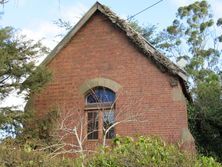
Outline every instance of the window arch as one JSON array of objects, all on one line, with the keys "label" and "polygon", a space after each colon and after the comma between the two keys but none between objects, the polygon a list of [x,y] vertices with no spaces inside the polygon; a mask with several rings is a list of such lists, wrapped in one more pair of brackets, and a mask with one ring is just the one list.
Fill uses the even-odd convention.
[{"label": "window arch", "polygon": [[120,88],[121,90],[122,86],[120,84],[115,81],[108,78],[97,77],[99,78],[95,78],[87,80],[82,83],[79,88],[80,93],[84,95],[90,90],[91,90],[96,87],[100,86],[101,87],[109,88],[110,89],[114,92],[117,92]]},{"label": "window arch", "polygon": [[86,96],[86,102],[87,104],[104,103],[114,103],[115,99],[115,91],[114,93],[111,89],[104,87],[98,86],[100,87],[96,87],[89,91],[87,95]]},{"label": "window arch", "polygon": [[[88,91],[87,92],[85,96],[85,109],[87,112],[87,122],[88,120],[87,127],[88,139],[91,140],[99,139],[105,135],[107,139],[111,139],[115,137],[115,132],[114,127],[110,128],[115,122],[115,109],[116,93],[110,89],[105,87],[100,86],[92,88]],[[102,127],[99,127],[100,123],[98,122],[102,122]]]}]

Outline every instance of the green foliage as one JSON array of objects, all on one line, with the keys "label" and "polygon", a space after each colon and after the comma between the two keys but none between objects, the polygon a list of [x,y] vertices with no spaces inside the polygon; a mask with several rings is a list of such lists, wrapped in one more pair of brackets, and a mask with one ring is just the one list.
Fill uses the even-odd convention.
[{"label": "green foliage", "polygon": [[222,165],[218,163],[211,157],[199,156],[198,161],[196,161],[194,167],[221,167]]},{"label": "green foliage", "polygon": [[34,149],[27,144],[19,146],[13,140],[9,139],[4,141],[0,146],[0,167],[40,167],[38,166],[47,167],[173,167],[221,167],[222,165],[216,162],[213,158],[209,157],[210,158],[196,155],[190,155],[179,150],[176,146],[168,144],[157,138],[145,137],[140,137],[134,141],[132,138],[127,137],[121,138],[119,137],[113,140],[112,146],[100,149],[97,153],[89,155],[83,164],[81,158],[73,158],[65,156],[55,157],[50,157],[50,154],[37,149]]},{"label": "green foliage", "polygon": [[52,147],[53,144],[57,143],[55,136],[52,135],[55,131],[57,120],[59,117],[58,110],[54,109],[46,113],[45,117],[38,117],[34,111],[28,110],[23,113],[21,122],[23,126],[17,134],[15,139],[9,138],[4,139],[0,145],[0,167],[9,167],[7,166],[14,167],[35,167],[39,166],[56,167],[64,166],[65,167],[76,166],[77,160],[70,159],[61,157],[51,158],[50,153],[58,147]]},{"label": "green foliage", "polygon": [[[30,110],[26,111],[25,114],[25,118],[24,118],[22,123],[24,127],[22,129],[20,134],[17,134],[16,143],[19,145],[24,145],[24,144],[28,145],[33,149],[41,147],[44,147],[52,145],[56,142],[56,138],[53,135],[55,132],[56,127],[59,116],[58,111],[57,109],[51,109],[53,110],[49,111],[42,117],[37,116],[35,112]],[[47,151],[52,151],[52,147]]]},{"label": "green foliage", "polygon": [[141,137],[137,140],[132,140],[134,139],[126,137],[124,138],[116,138],[114,141],[114,146],[111,148],[106,148],[97,154],[92,157],[94,158],[89,159],[88,162],[87,167],[149,167],[168,167],[166,166],[173,167],[193,167],[191,166],[198,167],[210,167],[208,166],[217,167],[222,166],[212,158],[202,157],[197,157],[181,152],[176,146],[168,144],[157,138]]},{"label": "green foliage", "polygon": [[[27,84],[22,87],[22,83],[23,83],[24,79],[31,75],[34,75],[38,77],[40,76],[40,73],[46,72],[46,77],[49,77],[48,71],[43,67],[36,69],[35,59],[46,53],[47,53],[47,49],[42,46],[40,42],[34,43],[34,41],[25,39],[25,36],[18,36],[13,28],[10,27],[0,28],[0,86],[0,99],[2,99],[9,95],[13,90],[19,90],[21,87],[26,90],[25,88],[29,88]],[[36,87],[40,87],[42,82],[45,83],[44,77],[41,77],[42,80],[39,84],[39,79],[37,83],[36,83],[33,76],[31,80],[29,80],[29,85],[33,84],[31,88]],[[48,78],[45,79],[48,81]]]},{"label": "green foliage", "polygon": [[[33,93],[40,90],[42,86],[46,84],[51,78],[51,72],[42,66],[36,68],[36,62],[39,57],[47,53],[48,53],[48,49],[42,46],[41,42],[35,42],[32,40],[27,40],[25,36],[19,36],[15,30],[11,27],[0,28],[0,100],[3,100],[14,91],[20,93],[26,92],[26,99]],[[4,131],[3,135],[7,133],[7,134],[16,135],[21,127],[21,123],[24,118],[24,114],[21,110],[20,112],[14,108],[7,107],[5,108],[0,108],[0,129]]]},{"label": "green foliage", "polygon": [[42,151],[34,150],[28,145],[26,145],[18,147],[13,141],[9,139],[0,145],[0,167],[76,167],[78,164],[77,160],[70,159],[61,157],[51,158],[50,157],[47,153]]},{"label": "green foliage", "polygon": [[186,69],[194,81],[194,84],[198,84],[199,81],[203,81],[203,73],[206,77],[210,73],[215,72],[217,75],[218,69],[222,70],[218,62],[221,57],[221,53],[218,47],[220,40],[217,40],[221,37],[218,35],[213,35],[218,33],[215,30],[217,25],[219,29],[221,25],[221,19],[218,19],[217,24],[215,24],[211,10],[210,6],[207,1],[203,0],[201,1],[197,1],[189,5],[185,6],[179,8],[177,14],[177,18],[174,20],[172,25],[168,27],[165,31],[165,35],[166,35],[168,39],[165,43],[167,43],[171,48],[171,53],[178,59],[185,57],[187,58],[188,62]]},{"label": "green foliage", "polygon": [[197,1],[186,6],[180,7],[177,12],[177,16],[173,23],[163,33],[166,38],[165,39],[163,47],[168,53],[167,54],[173,55],[174,59],[180,60],[178,59],[185,58],[188,62],[185,68],[190,77],[190,85],[193,101],[189,108],[189,125],[198,147],[198,151],[208,156],[213,156],[222,162],[222,120],[221,116],[222,110],[222,81],[220,77],[222,69],[220,61],[222,57],[221,51],[218,46],[222,40],[222,35],[217,34],[222,26],[222,17],[215,22],[210,7],[209,1],[201,0],[203,1]]},{"label": "green foliage", "polygon": [[42,91],[40,90],[44,87],[42,86],[45,85],[51,80],[51,72],[46,69],[45,67],[41,66],[40,66],[36,68],[25,81],[21,84],[20,91],[28,90],[27,99],[28,97],[28,96],[36,92]]},{"label": "green foliage", "polygon": [[222,101],[221,97],[222,93],[222,87],[221,78],[213,72],[207,75],[203,75],[203,82],[199,82],[195,91],[196,96],[194,102],[190,105],[189,110],[189,122],[190,128],[194,137],[195,137],[196,143],[198,147],[199,152],[203,154],[208,156],[212,156],[216,157],[220,161],[222,161],[222,130],[221,132],[222,126]]},{"label": "green foliage", "polygon": [[21,131],[21,123],[23,119],[23,115],[24,113],[18,110],[14,109],[13,108],[13,111],[11,107],[5,107],[0,109],[0,128],[4,130],[4,133],[2,134],[1,135],[2,138],[7,137],[9,135],[14,136],[20,133]]}]

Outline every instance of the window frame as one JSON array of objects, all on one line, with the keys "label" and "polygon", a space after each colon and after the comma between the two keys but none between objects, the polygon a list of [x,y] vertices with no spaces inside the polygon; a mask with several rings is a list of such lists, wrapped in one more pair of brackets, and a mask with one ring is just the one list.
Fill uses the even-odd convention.
[{"label": "window frame", "polygon": [[[99,138],[99,112],[97,111],[88,111],[87,114],[87,130],[86,128],[87,132],[87,140],[98,140]],[[89,131],[89,114],[91,113],[96,113],[97,115],[97,123],[96,127],[97,125],[97,130],[95,132],[97,132],[97,138],[91,138],[93,139],[89,138],[90,135],[88,129]],[[93,132],[91,132],[91,134],[95,133]]]},{"label": "window frame", "polygon": [[[102,113],[102,125],[103,123],[102,127],[104,128],[105,123],[104,119],[104,115],[106,112],[109,113],[113,113],[114,122],[113,120],[112,125],[115,124],[115,107],[114,109],[106,110],[105,109]],[[108,131],[108,133],[106,135],[106,139],[109,139],[107,140],[112,139],[116,137],[115,129],[115,125],[114,127],[110,128],[113,129],[114,133],[114,136],[112,138],[108,138],[109,135],[110,137],[109,133],[111,131]],[[105,131],[103,129],[102,133],[104,137],[104,135]]]},{"label": "window frame", "polygon": [[[84,101],[85,99],[85,105],[84,109],[86,113],[87,119],[87,126],[86,130],[87,134],[87,140],[90,141],[96,141],[101,140],[104,136],[104,120],[103,118],[104,112],[110,112],[108,111],[114,112],[114,124],[116,120],[115,119],[116,101],[116,92],[108,88],[100,86],[92,88],[94,89],[101,88],[101,87],[107,89],[113,93],[114,95],[114,100],[111,102],[104,102],[92,103],[88,103],[87,99],[90,94],[91,93],[89,92],[93,90],[90,90],[85,94]],[[90,112],[97,112],[98,116],[98,138],[96,139],[89,139],[88,134],[89,133],[88,128],[88,113]],[[114,135],[114,137],[112,138],[107,138],[108,133],[107,132],[106,139],[106,140],[110,140],[114,138],[116,135],[115,131],[115,127],[113,127]]]}]

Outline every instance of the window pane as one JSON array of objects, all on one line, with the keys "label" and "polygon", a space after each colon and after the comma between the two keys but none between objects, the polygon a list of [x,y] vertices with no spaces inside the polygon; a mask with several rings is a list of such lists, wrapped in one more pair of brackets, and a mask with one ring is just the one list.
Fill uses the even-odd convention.
[{"label": "window pane", "polygon": [[98,113],[96,112],[88,112],[88,131],[87,129],[88,135],[88,139],[98,139]]},{"label": "window pane", "polygon": [[[105,130],[106,128],[106,130],[115,123],[115,116],[113,111],[105,111],[107,112],[103,112],[103,126]],[[113,126],[108,132],[106,136],[107,139],[111,139],[115,137],[115,133],[114,128]]]},{"label": "window pane", "polygon": [[93,89],[92,89],[88,95],[87,94],[86,99],[87,103],[99,103],[108,102],[113,103],[115,100],[115,93],[111,90],[107,88],[101,87],[97,87]]}]

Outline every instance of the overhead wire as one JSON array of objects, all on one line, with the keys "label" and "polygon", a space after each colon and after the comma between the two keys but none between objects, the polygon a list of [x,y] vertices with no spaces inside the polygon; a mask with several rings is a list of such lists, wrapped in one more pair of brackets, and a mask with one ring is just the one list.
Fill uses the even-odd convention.
[{"label": "overhead wire", "polygon": [[160,0],[155,3],[149,6],[137,13],[131,16],[126,20],[130,21],[131,20],[138,15],[151,8],[155,6],[165,0]]}]

